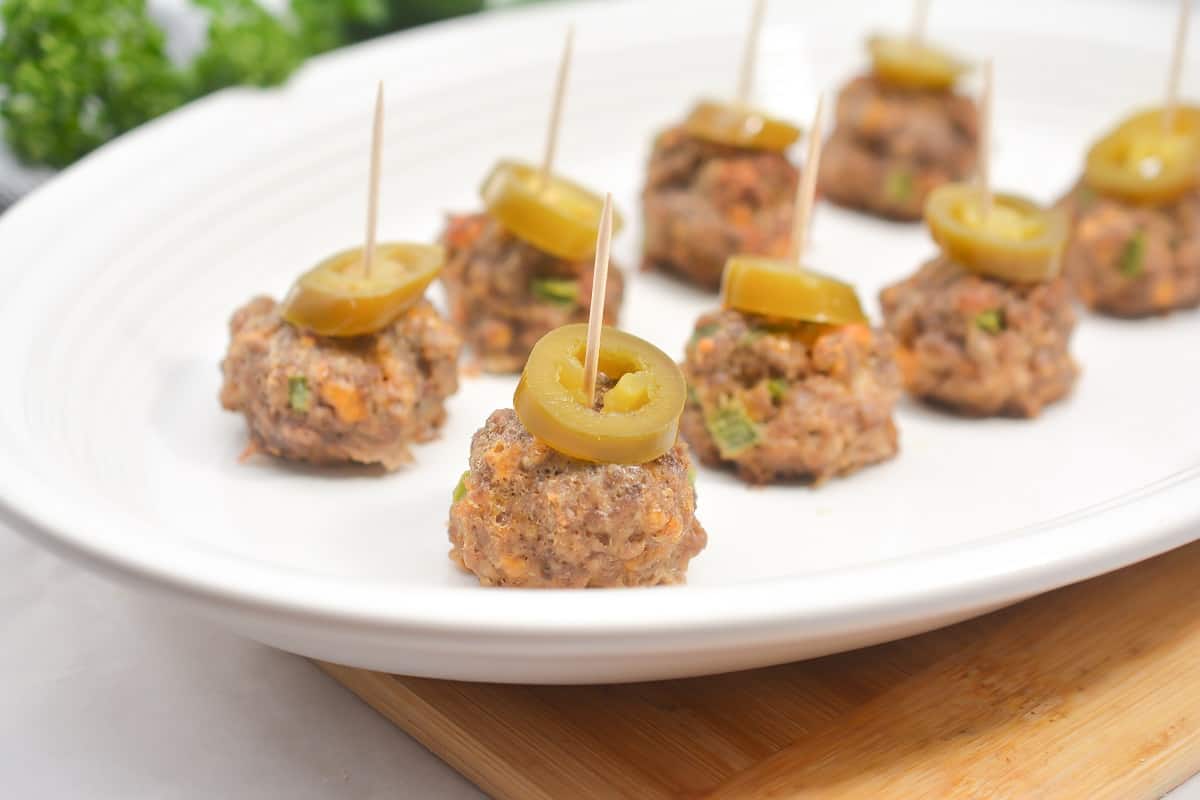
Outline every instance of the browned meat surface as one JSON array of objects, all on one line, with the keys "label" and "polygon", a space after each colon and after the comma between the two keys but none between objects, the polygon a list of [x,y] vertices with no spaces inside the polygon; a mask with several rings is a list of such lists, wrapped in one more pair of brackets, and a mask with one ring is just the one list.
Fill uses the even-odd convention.
[{"label": "browned meat surface", "polygon": [[791,479],[819,482],[895,456],[899,438],[891,413],[900,393],[900,380],[889,337],[862,325],[836,327],[787,325],[729,309],[701,316],[688,345],[684,369],[689,385],[689,400],[681,421],[681,430],[705,465],[735,467],[741,479],[758,484]]},{"label": "browned meat surface", "polygon": [[792,211],[799,172],[783,154],[715,145],[692,137],[679,127],[667,130],[657,137],[649,163],[647,181],[642,195],[644,219],[644,268],[657,268],[677,274],[704,288],[718,289],[725,262],[733,254],[785,255],[789,245]]},{"label": "browned meat surface", "polygon": [[1074,215],[1071,238],[1065,256],[1066,273],[1076,293],[1085,304],[1098,311],[1121,317],[1142,317],[1200,305],[1200,192],[1194,191],[1171,203],[1155,207],[1132,206],[1116,199],[1099,197],[1087,187],[1078,187],[1063,203]]},{"label": "browned meat surface", "polygon": [[945,182],[963,180],[972,174],[976,164],[978,136],[977,109],[970,98],[950,92],[921,91],[891,87],[867,75],[852,80],[838,96],[836,128],[824,149],[820,174],[821,193],[838,204],[899,220],[918,220],[922,216],[925,199],[932,190]]},{"label": "browned meat surface", "polygon": [[[485,371],[493,373],[513,373],[521,371],[533,346],[544,334],[567,323],[587,321],[590,304],[593,262],[567,262],[543,252],[517,238],[486,214],[451,216],[441,241],[447,249],[447,262],[441,276],[448,298],[450,314]],[[604,322],[616,325],[622,300],[624,279],[619,265],[611,263],[608,279]]]},{"label": "browned meat surface", "polygon": [[461,496],[451,506],[449,525],[452,559],[485,585],[535,587],[596,587],[641,586],[684,583],[688,562],[706,545],[707,535],[695,516],[696,496],[689,479],[690,460],[687,448],[682,442],[650,464],[631,466],[586,463],[564,456],[530,435],[510,408],[494,412],[472,439],[468,474],[464,476]]},{"label": "browned meat surface", "polygon": [[1066,279],[1061,277],[1045,283],[1013,284],[976,275],[940,256],[922,266],[915,275],[881,292],[886,327],[898,342],[896,355],[907,390],[916,396],[967,415],[1034,417],[1047,405],[1068,395],[1079,372],[1068,348],[1076,320]]},{"label": "browned meat surface", "polygon": [[224,408],[245,414],[252,448],[285,458],[319,464],[345,463],[380,464],[391,471],[410,460],[408,444],[433,439],[445,418],[444,399],[457,391],[457,361],[461,342],[456,330],[423,300],[389,327],[375,334],[343,340],[310,335],[281,320],[275,300],[259,296],[237,311],[230,322],[231,342],[222,366],[224,381],[220,398]]}]

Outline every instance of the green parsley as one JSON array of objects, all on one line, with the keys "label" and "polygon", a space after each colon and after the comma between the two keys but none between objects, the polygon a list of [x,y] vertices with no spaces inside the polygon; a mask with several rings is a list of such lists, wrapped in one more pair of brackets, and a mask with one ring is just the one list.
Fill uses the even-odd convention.
[{"label": "green parsley", "polygon": [[779,403],[786,394],[789,385],[787,380],[780,378],[772,378],[767,381],[767,388],[773,402]]},{"label": "green parsley", "polygon": [[482,9],[485,0],[289,0],[273,15],[260,0],[183,0],[206,13],[208,25],[203,46],[190,64],[176,65],[167,54],[165,33],[150,16],[148,0],[0,0],[0,128],[13,154],[25,162],[63,168],[122,133],[215,89],[241,84],[269,86],[283,82],[307,56],[355,41],[417,24]]},{"label": "green parsley", "polygon": [[305,413],[311,408],[311,394],[306,377],[302,375],[296,375],[288,377],[288,395],[289,407],[295,412]]},{"label": "green parsley", "polygon": [[0,126],[13,153],[24,161],[62,168],[118,135],[185,102],[188,98],[187,78],[176,69],[166,54],[164,33],[151,21],[144,0],[0,0]]},{"label": "green parsley", "polygon": [[372,36],[392,29],[391,13],[385,0],[291,0],[290,9],[303,50],[311,54],[322,53],[347,43]]},{"label": "green parsley", "polygon": [[274,86],[285,81],[307,56],[302,41],[288,25],[252,0],[191,0],[192,4],[208,13],[207,45],[196,57],[191,66],[191,79],[194,95],[200,95],[233,85]]},{"label": "green parsley", "polygon": [[467,495],[466,481],[470,474],[469,470],[462,473],[458,482],[454,488],[452,494],[452,505],[463,499]]},{"label": "green parsley", "polygon": [[979,313],[973,321],[976,327],[990,334],[997,334],[1005,330],[1006,324],[1003,309],[992,309]]},{"label": "green parsley", "polygon": [[733,458],[757,444],[761,438],[761,432],[739,400],[728,399],[706,417],[705,424],[723,458]]},{"label": "green parsley", "polygon": [[896,203],[904,203],[910,199],[914,190],[914,179],[912,174],[908,169],[898,168],[889,172],[885,179],[884,193],[887,198]]},{"label": "green parsley", "polygon": [[1119,272],[1126,277],[1136,277],[1142,273],[1146,247],[1144,231],[1138,230],[1126,243],[1118,257],[1117,266]]},{"label": "green parsley", "polygon": [[545,302],[563,306],[574,306],[578,304],[579,294],[578,280],[571,278],[536,278],[531,281],[531,292],[537,298]]}]

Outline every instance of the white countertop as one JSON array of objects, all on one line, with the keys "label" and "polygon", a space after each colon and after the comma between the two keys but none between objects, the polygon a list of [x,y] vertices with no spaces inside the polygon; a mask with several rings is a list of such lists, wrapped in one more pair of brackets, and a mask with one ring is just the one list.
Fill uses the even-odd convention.
[{"label": "white countertop", "polygon": [[6,656],[0,663],[0,773],[4,796],[32,800],[59,798],[121,799],[224,798],[354,799],[363,798],[481,798],[472,785],[304,659],[280,652],[155,607],[154,601],[139,597],[46,553],[0,526],[0,649]]},{"label": "white countertop", "polygon": [[[0,526],[0,650],[8,656],[0,662],[0,771],[7,796],[33,799],[78,798],[136,800],[140,798],[314,798],[479,798],[481,794],[456,773],[305,660],[262,646],[157,607],[152,600],[133,595],[41,550]],[[1170,800],[1200,800],[1199,777],[1170,795]]]}]

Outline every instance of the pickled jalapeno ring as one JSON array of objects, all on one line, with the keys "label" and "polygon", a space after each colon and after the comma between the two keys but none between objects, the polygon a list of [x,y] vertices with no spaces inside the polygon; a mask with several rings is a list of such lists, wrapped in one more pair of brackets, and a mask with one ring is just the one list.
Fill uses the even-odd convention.
[{"label": "pickled jalapeno ring", "polygon": [[[586,260],[594,253],[604,199],[575,183],[553,175],[544,177],[537,167],[513,161],[502,160],[498,162],[481,187],[481,194],[487,211],[514,235],[546,253],[568,261]],[[613,228],[615,235],[624,224],[621,216],[614,211]]]},{"label": "pickled jalapeno ring", "polygon": [[734,256],[726,263],[723,275],[722,300],[724,307],[770,317],[831,325],[863,323],[867,320],[856,292],[852,286],[827,276],[800,268],[789,262],[762,257]]},{"label": "pickled jalapeno ring", "polygon": [[802,130],[792,124],[754,109],[713,101],[700,101],[693,109],[683,124],[684,128],[691,136],[714,143],[742,148],[772,151],[784,151],[799,139]]},{"label": "pickled jalapeno ring", "polygon": [[966,268],[981,274],[1013,282],[1039,282],[1054,278],[1060,271],[1061,253],[1067,237],[1066,215],[1057,210],[1047,210],[1024,198],[1005,194],[994,195],[992,211],[985,218],[979,188],[960,183],[942,185],[931,193],[925,208],[925,220],[934,239],[948,256]]},{"label": "pickled jalapeno ring", "polygon": [[442,268],[445,259],[443,249],[438,246],[402,243],[377,245],[369,275],[363,266],[363,249],[355,248],[341,252],[321,262],[298,279],[283,302],[281,312],[287,322],[320,335],[334,337],[351,337],[375,332],[389,325],[422,297],[425,290]]},{"label": "pickled jalapeno ring", "polygon": [[896,86],[913,89],[944,90],[951,89],[960,76],[970,68],[967,64],[945,51],[906,37],[891,37],[875,35],[867,38],[867,48],[871,56],[874,74],[883,82]]},{"label": "pickled jalapeno ring", "polygon": [[615,383],[605,394],[598,410],[592,398],[583,396],[584,358],[587,340],[587,324],[571,324],[552,331],[540,339],[531,351],[514,396],[514,408],[525,429],[554,449],[573,458],[591,462],[635,465],[647,463],[669,451],[676,442],[679,420],[686,401],[686,382],[677,364],[659,348],[639,338],[609,327],[602,328],[599,362],[600,371]]},{"label": "pickled jalapeno ring", "polygon": [[1160,203],[1172,200],[1200,183],[1200,109],[1193,107],[1181,107],[1176,110],[1169,129],[1164,126],[1164,111],[1160,109],[1141,112],[1126,120],[1092,146],[1087,155],[1084,178],[1087,184],[1096,191],[1136,203]]},{"label": "pickled jalapeno ring", "polygon": [[1161,107],[1149,108],[1134,113],[1118,124],[1111,132],[1158,132],[1173,135],[1182,135],[1200,138],[1200,107],[1189,105],[1179,105],[1174,109],[1169,130],[1165,123],[1166,108]]}]

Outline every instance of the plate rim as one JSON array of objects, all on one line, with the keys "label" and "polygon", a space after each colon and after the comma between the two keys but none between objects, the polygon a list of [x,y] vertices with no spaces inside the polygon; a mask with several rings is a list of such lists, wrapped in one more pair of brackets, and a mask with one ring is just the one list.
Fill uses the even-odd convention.
[{"label": "plate rim", "polygon": [[[657,587],[626,590],[549,590],[512,588],[476,591],[474,587],[353,587],[344,579],[280,573],[232,555],[188,552],[187,565],[102,546],[70,532],[49,504],[30,512],[0,495],[0,521],[53,550],[103,571],[206,601],[313,622],[415,632],[507,638],[532,635],[576,638],[687,635],[765,625],[846,621],[862,617],[904,619],[904,610],[948,602],[1001,603],[1084,579],[1153,556],[1200,538],[1199,464],[1086,509],[1011,532],[876,563],[835,568],[817,573],[713,586]],[[1039,562],[1035,555],[1057,545],[1112,533],[1119,521],[1154,512],[1159,523],[1142,533],[1108,537],[1104,546],[1083,551],[1065,548],[1074,558]],[[976,565],[931,588],[920,587],[917,577],[943,561]],[[546,591],[554,591],[553,615],[519,615],[531,606],[543,608]],[[469,619],[460,614],[463,599],[485,596],[489,601],[472,608]],[[267,579],[251,584],[240,581],[239,576],[256,572]],[[659,593],[649,615],[644,600],[646,591]],[[151,526],[134,521],[144,535],[152,534]],[[11,478],[0,459],[0,477]],[[904,593],[882,587],[909,586]]]}]

